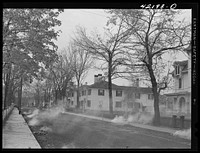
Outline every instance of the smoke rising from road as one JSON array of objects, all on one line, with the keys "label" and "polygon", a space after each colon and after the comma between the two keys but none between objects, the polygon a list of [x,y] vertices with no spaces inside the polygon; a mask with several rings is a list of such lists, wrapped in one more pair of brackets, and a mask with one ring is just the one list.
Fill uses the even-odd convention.
[{"label": "smoke rising from road", "polygon": [[148,113],[144,113],[140,112],[138,113],[137,113],[133,115],[128,115],[128,117],[126,118],[123,116],[117,116],[112,120],[111,121],[111,122],[121,124],[136,123],[144,124],[148,124],[152,122],[153,117],[154,116]]},{"label": "smoke rising from road", "polygon": [[40,128],[40,131],[47,132],[52,132],[52,129],[50,127],[44,126]]},{"label": "smoke rising from road", "polygon": [[76,148],[74,143],[70,143],[66,145],[64,145],[63,144],[62,149],[69,148]]},{"label": "smoke rising from road", "polygon": [[31,114],[26,117],[31,118],[32,118],[37,115],[38,115],[39,111],[39,109],[35,109]]},{"label": "smoke rising from road", "polygon": [[111,122],[119,124],[126,124],[127,123],[125,118],[123,116],[119,116],[115,115],[117,116],[112,120],[111,121]]},{"label": "smoke rising from road", "polygon": [[37,117],[35,117],[31,119],[28,124],[31,126],[36,126],[40,124],[39,119],[38,121]]},{"label": "smoke rising from road", "polygon": [[189,129],[183,130],[179,130],[173,133],[174,136],[176,136],[187,139],[191,140],[191,128]]},{"label": "smoke rising from road", "polygon": [[28,110],[28,112],[23,112],[24,115],[30,115],[32,113],[31,110]]},{"label": "smoke rising from road", "polygon": [[39,125],[43,122],[47,121],[50,122],[57,118],[59,114],[64,112],[64,108],[61,106],[57,106],[59,107],[54,107],[46,110],[40,111],[39,109],[35,109],[32,113],[33,114],[27,115],[28,118],[32,118],[31,119],[28,124],[31,126],[34,126]]}]

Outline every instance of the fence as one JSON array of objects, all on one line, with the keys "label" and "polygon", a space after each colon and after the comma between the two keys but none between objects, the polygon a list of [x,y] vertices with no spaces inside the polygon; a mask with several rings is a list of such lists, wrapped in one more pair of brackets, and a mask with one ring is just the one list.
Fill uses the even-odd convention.
[{"label": "fence", "polygon": [[164,126],[172,128],[180,128],[187,129],[191,127],[191,119],[184,118],[184,119],[180,117],[182,116],[176,116],[176,117],[175,119],[172,115],[171,117],[161,117],[161,125]]},{"label": "fence", "polygon": [[14,104],[10,105],[7,109],[2,110],[3,122],[2,121],[3,125],[8,118],[14,107]]}]

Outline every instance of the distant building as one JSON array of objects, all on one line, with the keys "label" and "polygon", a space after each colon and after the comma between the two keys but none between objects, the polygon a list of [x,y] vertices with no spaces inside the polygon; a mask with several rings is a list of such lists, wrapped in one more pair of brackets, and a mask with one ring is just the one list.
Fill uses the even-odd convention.
[{"label": "distant building", "polygon": [[[69,107],[73,107],[73,108],[77,107],[81,109],[90,110],[98,110],[109,111],[109,96],[108,83],[102,75],[95,75],[94,78],[94,84],[90,85],[85,84],[80,87],[79,94],[79,102],[77,102],[77,90],[74,89],[70,94],[69,99]],[[153,108],[153,104],[154,100],[151,88],[139,87],[139,79],[138,79],[135,87],[125,86],[119,86],[115,84],[112,84],[113,109],[113,111],[131,111],[135,110],[136,111],[143,110],[147,107],[149,111]]]},{"label": "distant building", "polygon": [[173,113],[180,114],[191,114],[191,46],[190,46],[184,50],[188,53],[188,60],[180,61],[175,61],[173,65],[174,66],[174,70],[172,74],[174,81],[174,91],[175,92],[166,94],[164,95],[168,96],[168,109],[171,109]]}]

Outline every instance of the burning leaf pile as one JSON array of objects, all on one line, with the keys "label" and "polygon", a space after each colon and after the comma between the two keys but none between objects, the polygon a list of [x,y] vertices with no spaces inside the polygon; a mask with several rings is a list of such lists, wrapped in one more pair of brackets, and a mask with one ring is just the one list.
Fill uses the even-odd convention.
[{"label": "burning leaf pile", "polygon": [[126,118],[122,116],[117,116],[112,120],[111,121],[111,122],[119,124],[124,124],[133,123],[148,124],[152,122],[153,116],[153,115],[142,113],[137,113],[133,115],[130,115]]},{"label": "burning leaf pile", "polygon": [[190,129],[184,130],[179,130],[173,133],[175,134],[172,135],[176,136],[187,139],[191,140],[191,127]]},{"label": "burning leaf pile", "polygon": [[40,128],[38,132],[34,132],[34,134],[41,135],[45,135],[49,133],[47,132],[52,132],[52,129],[46,126],[44,126]]},{"label": "burning leaf pile", "polygon": [[63,109],[59,107],[55,107],[57,108],[53,108],[43,111],[38,110],[40,109],[36,109],[30,114],[26,116],[31,119],[28,124],[31,126],[36,126],[41,125],[42,122],[50,122],[56,119],[59,115],[59,114],[63,112]]},{"label": "burning leaf pile", "polygon": [[75,143],[70,143],[61,147],[63,148],[61,149],[70,148],[76,148],[74,144]]}]

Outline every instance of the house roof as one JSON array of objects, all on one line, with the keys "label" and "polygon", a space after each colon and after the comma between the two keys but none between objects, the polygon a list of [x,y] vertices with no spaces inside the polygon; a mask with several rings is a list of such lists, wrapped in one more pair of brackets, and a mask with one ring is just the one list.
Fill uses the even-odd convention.
[{"label": "house roof", "polygon": [[189,70],[188,69],[188,64],[186,65],[182,68],[182,72],[185,71]]},{"label": "house roof", "polygon": [[134,92],[137,93],[152,93],[152,88],[144,87],[138,87],[124,86],[120,86],[121,89]]},{"label": "house roof", "polygon": [[[117,90],[122,90],[131,91],[137,93],[152,93],[152,89],[150,88],[144,87],[140,87],[124,86],[119,86],[115,84],[112,84],[112,89]],[[97,82],[87,87],[92,88],[97,88],[104,89],[108,89],[108,82],[106,81],[99,81],[101,82]]]},{"label": "house roof", "polygon": [[[187,72],[188,68],[188,60],[183,60],[185,61],[175,61],[173,65],[173,66],[178,65],[182,67],[181,72]],[[174,74],[175,70],[174,69],[171,73],[174,78]]]},{"label": "house roof", "polygon": [[[97,82],[93,84],[88,86],[90,88],[97,88],[108,89],[108,82],[106,81],[100,81],[98,82]],[[112,83],[112,89],[118,89],[119,87],[119,86]]]},{"label": "house roof", "polygon": [[[187,72],[188,66],[188,60],[184,60],[182,61],[176,61],[173,63],[173,67],[174,66],[178,65],[182,67],[182,72]],[[188,47],[183,50],[183,51],[187,52],[187,54],[191,53],[191,42]],[[174,71],[171,73],[174,74]]]},{"label": "house roof", "polygon": [[188,60],[183,60],[185,61],[175,61],[173,65],[176,66],[174,65],[185,66],[188,64]]},{"label": "house roof", "polygon": [[191,54],[191,42],[188,47],[183,50],[186,51],[188,55],[190,52]]}]

